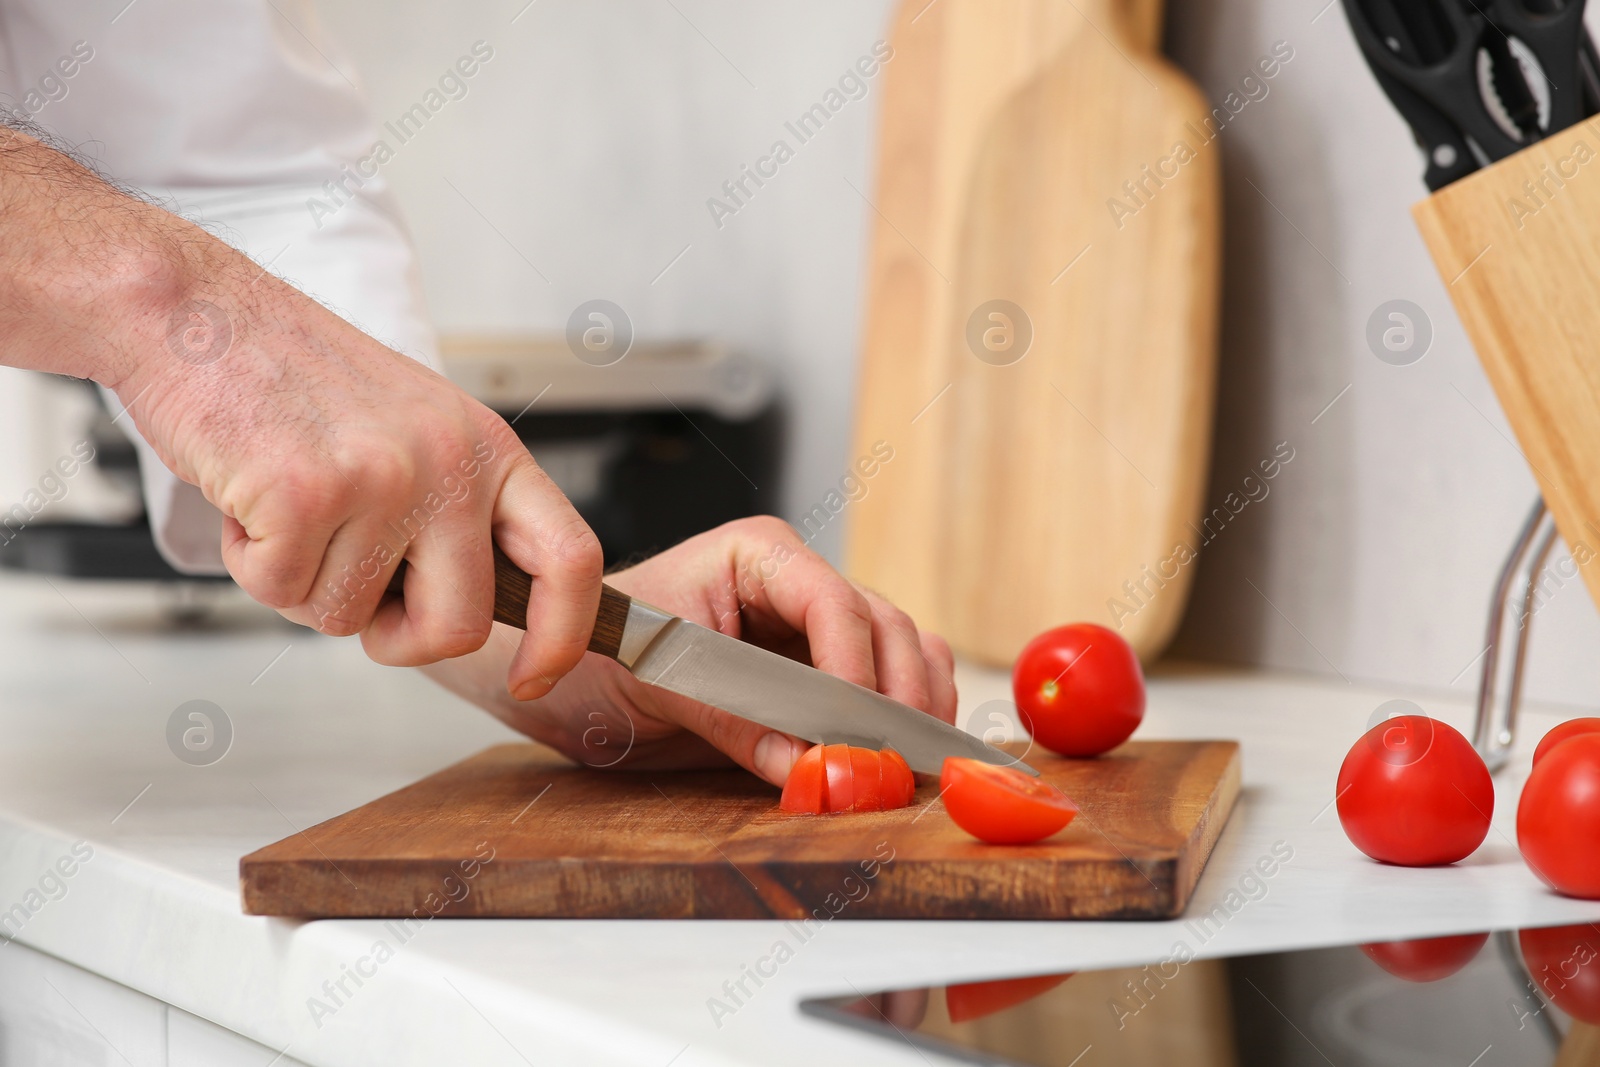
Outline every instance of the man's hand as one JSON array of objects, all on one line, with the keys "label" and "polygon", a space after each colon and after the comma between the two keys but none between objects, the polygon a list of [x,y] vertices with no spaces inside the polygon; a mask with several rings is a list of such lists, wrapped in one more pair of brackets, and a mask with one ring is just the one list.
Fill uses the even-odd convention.
[{"label": "man's hand", "polygon": [[[115,390],[144,437],[176,475],[198,486],[225,515],[223,554],[229,570],[247,593],[293,620],[340,636],[359,632],[368,655],[381,663],[412,666],[474,651],[489,637],[493,599],[492,543],[534,577],[526,635],[502,678],[522,698],[539,697],[582,658],[592,627],[603,564],[597,539],[502,419],[432,371],[378,343],[197,226],[113,188],[69,158],[16,130],[0,128],[0,362],[93,379]],[[408,562],[403,599],[384,592],[402,558]]]},{"label": "man's hand", "polygon": [[[790,525],[770,517],[732,521],[607,579],[615,588],[684,618],[800,660],[953,723],[956,709],[952,653],[942,637],[919,632],[910,618],[882,598],[849,582],[806,546]],[[695,767],[733,761],[780,787],[807,744],[703,704],[638,682],[616,662],[590,654],[542,700],[512,700],[497,683],[516,654],[516,631],[497,623],[492,639],[473,655],[428,667],[428,674],[519,730],[590,766]]]}]

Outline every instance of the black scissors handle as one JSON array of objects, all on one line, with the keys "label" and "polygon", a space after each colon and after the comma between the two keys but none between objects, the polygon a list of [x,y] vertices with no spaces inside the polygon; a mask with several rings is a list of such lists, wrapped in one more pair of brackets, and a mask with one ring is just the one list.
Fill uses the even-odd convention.
[{"label": "black scissors handle", "polygon": [[1374,68],[1374,76],[1396,109],[1409,125],[1418,144],[1427,159],[1424,180],[1430,191],[1435,191],[1479,169],[1479,164],[1459,129],[1441,113],[1403,85],[1382,71]]},{"label": "black scissors handle", "polygon": [[1589,43],[1583,21],[1585,1],[1578,0],[1556,10],[1537,12],[1529,9],[1522,0],[1497,0],[1486,8],[1490,33],[1498,31],[1501,36],[1518,39],[1532,52],[1542,70],[1549,91],[1550,111],[1540,135],[1556,132],[1582,120],[1587,114],[1585,84],[1580,68],[1580,57]]},{"label": "black scissors handle", "polygon": [[1522,147],[1491,118],[1481,98],[1477,70],[1480,42],[1488,21],[1475,10],[1469,15],[1453,0],[1346,0],[1345,8],[1362,53],[1373,71],[1400,85],[1442,114],[1492,160],[1504,157]]},{"label": "black scissors handle", "polygon": [[[1540,11],[1531,10],[1524,0],[1344,0],[1345,11],[1361,51],[1386,93],[1408,122],[1430,158],[1425,180],[1435,189],[1478,168],[1468,141],[1490,162],[1506,157],[1535,140],[1580,121],[1600,103],[1600,69],[1583,26],[1584,0]],[[1485,102],[1479,76],[1480,53],[1488,53],[1492,75],[1490,84],[1517,133],[1507,133]],[[1527,48],[1543,72],[1546,91],[1535,94],[1510,44],[1513,37]],[[1548,99],[1548,116],[1539,122],[1538,96]]]}]

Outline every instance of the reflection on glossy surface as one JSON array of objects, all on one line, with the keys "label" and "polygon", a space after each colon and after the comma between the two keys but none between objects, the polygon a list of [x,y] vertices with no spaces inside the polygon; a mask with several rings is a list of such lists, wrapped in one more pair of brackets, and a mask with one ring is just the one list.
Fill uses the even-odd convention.
[{"label": "reflection on glossy surface", "polygon": [[945,988],[946,1010],[952,1023],[969,1022],[1027,1002],[1058,986],[1073,976],[1069,973],[990,980],[951,985]]},{"label": "reflection on glossy surface", "polygon": [[[919,1043],[981,1063],[1089,1067],[1094,1064],[1222,1066],[1239,1063],[1234,1049],[1224,962],[1196,961],[1169,965],[1164,978],[1160,966],[1083,973],[1033,976],[958,984],[945,989],[907,990],[833,1002],[832,1012],[809,1003],[802,1009],[881,1032],[898,1041],[913,1035]],[[920,1024],[907,1024],[917,1009],[922,1012]]]},{"label": "reflection on glossy surface", "polygon": [[1589,1024],[1600,1024],[1600,924],[1580,924],[1525,930],[1519,933],[1519,943],[1529,975],[1546,999],[1568,1015]]},{"label": "reflection on glossy surface", "polygon": [[1474,959],[1489,937],[1488,932],[1434,938],[1368,943],[1360,946],[1362,952],[1390,974],[1407,981],[1422,983],[1439,981],[1459,971]]},{"label": "reflection on glossy surface", "polygon": [[1481,932],[1229,959],[1195,960],[1184,954],[1138,968],[997,979],[807,1003],[804,1011],[981,1064],[1059,1067],[1271,1064],[1292,1067],[1407,1065],[1530,1067],[1600,1065],[1600,923],[1499,933],[1496,952],[1481,951],[1490,934]]}]

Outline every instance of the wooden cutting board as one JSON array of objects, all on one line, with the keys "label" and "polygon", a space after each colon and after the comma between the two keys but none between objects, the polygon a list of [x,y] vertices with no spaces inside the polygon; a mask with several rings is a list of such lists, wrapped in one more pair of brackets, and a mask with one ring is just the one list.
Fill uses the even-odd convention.
[{"label": "wooden cutting board", "polygon": [[534,743],[498,745],[395,793],[250,854],[240,864],[244,910],[251,914],[315,917],[479,916],[549,918],[1159,919],[1181,913],[1239,793],[1239,744],[1231,741],[1134,741],[1097,760],[1070,760],[1030,753],[1028,761],[1075,799],[1083,811],[1067,830],[1043,843],[1023,847],[982,845],[955,826],[942,809],[936,782],[922,785],[912,807],[891,812],[819,816],[790,815],[777,810],[777,792],[743,771],[620,773],[575,767]]},{"label": "wooden cutting board", "polygon": [[[1117,628],[1146,660],[1160,652],[1181,618],[1193,567],[1153,581],[1145,569],[1167,568],[1179,543],[1193,546],[1206,482],[1214,381],[1219,264],[1218,149],[1204,137],[1208,106],[1193,84],[1156,54],[1160,12],[1156,0],[907,0],[892,26],[893,57],[886,70],[854,449],[865,457],[882,440],[895,450],[850,511],[845,552],[850,575],[890,596],[968,657],[1006,665],[1034,633],[1070,621],[1095,621]],[[1194,151],[1159,187],[1145,177],[1182,143]],[[1022,309],[1022,321],[996,321],[978,309],[1000,299]],[[1143,181],[1152,194],[1134,199],[1123,186]],[[976,352],[989,328],[1001,349]],[[1130,598],[1124,581],[1145,588]]]}]

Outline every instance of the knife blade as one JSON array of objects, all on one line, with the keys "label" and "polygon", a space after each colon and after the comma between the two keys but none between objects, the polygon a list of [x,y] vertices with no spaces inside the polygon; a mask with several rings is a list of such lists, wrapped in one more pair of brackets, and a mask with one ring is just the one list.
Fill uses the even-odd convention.
[{"label": "knife blade", "polygon": [[[916,772],[938,774],[946,757],[963,756],[1037,775],[1037,770],[1000,749],[937,718],[825,672],[678,617],[604,585],[589,649],[617,661],[639,680],[713,706],[743,718],[814,743],[895,749]],[[532,579],[495,547],[495,620],[524,628]]]}]

